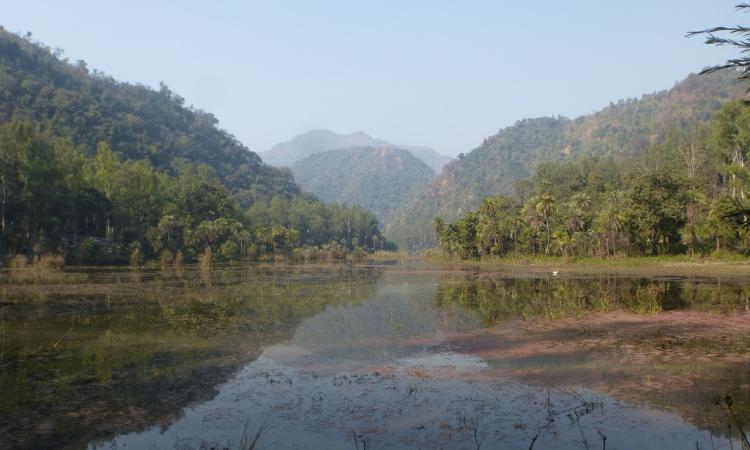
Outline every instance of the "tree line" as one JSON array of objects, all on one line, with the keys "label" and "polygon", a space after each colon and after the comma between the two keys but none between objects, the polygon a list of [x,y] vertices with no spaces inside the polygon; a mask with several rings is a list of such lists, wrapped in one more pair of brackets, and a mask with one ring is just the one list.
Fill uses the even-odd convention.
[{"label": "tree line", "polygon": [[450,256],[462,258],[515,255],[595,256],[601,257],[680,254],[701,255],[750,254],[750,231],[744,225],[748,220],[746,198],[750,192],[750,174],[746,166],[750,144],[750,107],[743,100],[725,104],[707,124],[683,130],[676,130],[653,142],[641,157],[625,160],[588,156],[564,162],[547,162],[537,166],[533,179],[514,182],[512,195],[485,198],[478,209],[465,214],[452,224],[435,217],[433,225],[439,248]]},{"label": "tree line", "polygon": [[288,255],[302,247],[324,247],[337,250],[338,254],[357,248],[370,249],[387,247],[374,216],[363,208],[326,205],[311,196],[300,196],[290,200],[282,196],[273,197],[269,202],[257,201],[248,209],[243,209],[210,166],[175,158],[169,172],[155,169],[148,160],[123,160],[105,141],[98,144],[95,154],[88,156],[70,140],[52,136],[26,122],[12,121],[0,126],[0,255],[39,255],[47,253],[64,254],[69,261],[81,263],[119,263],[160,258],[164,261],[178,259],[192,260],[203,254],[228,260],[252,260],[272,255]]}]

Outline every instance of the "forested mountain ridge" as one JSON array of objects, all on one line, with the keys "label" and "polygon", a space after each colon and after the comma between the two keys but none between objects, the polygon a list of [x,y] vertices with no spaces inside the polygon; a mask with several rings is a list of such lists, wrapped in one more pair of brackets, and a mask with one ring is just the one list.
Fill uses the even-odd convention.
[{"label": "forested mountain ridge", "polygon": [[635,98],[612,103],[598,112],[575,119],[565,129],[565,143],[570,146],[566,151],[577,151],[600,155],[611,155],[619,157],[639,156],[659,137],[673,130],[684,130],[695,125],[708,122],[724,103],[744,97],[746,88],[737,77],[737,73],[732,71],[722,71],[704,75],[691,74],[676,84],[673,88]]},{"label": "forested mountain ridge", "polygon": [[257,200],[269,200],[276,195],[290,197],[300,194],[290,172],[265,165],[257,154],[250,151],[232,135],[218,128],[218,120],[211,114],[186,106],[183,98],[172,92],[163,83],[158,91],[142,85],[119,82],[95,70],[91,72],[83,61],[72,65],[60,57],[60,53],[0,28],[0,123],[16,120],[35,124],[44,135],[68,138],[87,154],[93,155],[99,142],[107,141],[119,158],[127,160],[147,160],[158,170],[176,172],[175,165],[182,161],[209,166],[245,207]]},{"label": "forested mountain ridge", "polygon": [[598,112],[571,120],[563,117],[549,117],[521,120],[486,139],[480,146],[447,165],[443,171],[428,187],[400,209],[386,229],[386,234],[398,243],[408,247],[433,245],[431,222],[437,216],[450,220],[477,207],[485,197],[514,193],[514,183],[533,175],[535,167],[542,162],[566,160],[584,155],[610,156],[616,158],[628,158],[640,155],[661,136],[707,122],[723,103],[743,97],[745,88],[737,79],[736,73],[725,71],[702,76],[691,75],[676,84],[672,89],[612,104]]},{"label": "forested mountain ridge", "polygon": [[601,257],[686,254],[703,256],[750,255],[750,234],[747,227],[750,208],[746,199],[750,178],[746,163],[750,149],[750,107],[746,101],[738,100],[724,104],[708,123],[682,130],[678,128],[649,146],[643,155],[625,159],[608,156],[585,156],[565,161],[544,162],[537,167],[533,179],[524,183],[524,195],[486,197],[477,210],[467,212],[452,224],[437,218],[432,222],[439,248],[451,257],[472,258],[485,256],[554,255],[566,257],[583,256]]},{"label": "forested mountain ridge", "polygon": [[430,147],[422,146],[407,146],[395,145],[380,139],[374,138],[363,132],[359,131],[346,135],[338,134],[328,130],[313,130],[294,137],[288,141],[277,144],[270,149],[259,154],[266,163],[276,166],[286,166],[290,167],[296,162],[316,153],[355,147],[398,148],[407,150],[430,167],[435,173],[439,173],[445,165],[454,159],[448,156],[439,153]]},{"label": "forested mountain ridge", "polygon": [[396,209],[419,190],[425,187],[433,177],[434,173],[426,164],[404,149],[363,147],[320,152],[309,156],[294,164],[291,168],[295,178],[303,188],[325,201],[349,205],[359,205],[373,211],[381,222],[387,221]]},{"label": "forested mountain ridge", "polygon": [[119,82],[96,71],[90,72],[83,61],[70,65],[58,52],[30,39],[0,30],[0,223],[0,258],[20,264],[31,258],[38,262],[46,254],[75,263],[140,265],[146,260],[158,258],[165,267],[199,259],[210,267],[211,261],[246,261],[268,258],[342,257],[349,251],[389,247],[373,214],[363,208],[328,205],[301,191],[289,170],[270,167],[227,132],[219,129],[213,115],[184,106],[184,100],[162,85],[159,89]]}]

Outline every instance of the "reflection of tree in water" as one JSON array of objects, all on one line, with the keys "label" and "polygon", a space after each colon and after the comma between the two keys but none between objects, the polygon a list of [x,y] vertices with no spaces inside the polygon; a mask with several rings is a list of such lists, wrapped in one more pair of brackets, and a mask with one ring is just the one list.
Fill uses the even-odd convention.
[{"label": "reflection of tree in water", "polygon": [[503,278],[461,274],[447,276],[442,279],[436,295],[436,303],[440,305],[455,303],[477,312],[485,324],[490,326],[505,320],[520,318],[534,318],[557,319],[565,317],[580,317],[589,312],[603,312],[622,309],[640,313],[653,313],[664,310],[690,309],[708,311],[736,312],[746,309],[748,294],[742,284],[700,281],[624,278],[616,276],[606,276],[590,278]]},{"label": "reflection of tree in water", "polygon": [[257,357],[265,346],[290,337],[298,323],[333,303],[344,303],[366,298],[374,292],[375,273],[347,273],[345,277],[335,271],[306,278],[304,274],[267,279],[262,271],[238,275],[215,271],[212,288],[200,287],[201,282],[194,273],[168,281],[149,279],[137,285],[113,280],[95,285],[84,284],[61,287],[62,295],[33,295],[34,287],[23,288],[28,295],[15,295],[14,300],[34,298],[34,302],[6,305],[0,310],[0,326],[3,336],[0,344],[0,448],[49,447],[68,444],[80,446],[91,440],[146,428],[156,423],[169,423],[186,405],[207,400],[216,395],[216,386],[224,382],[240,367]]},{"label": "reflection of tree in water", "polygon": [[[658,408],[677,411],[693,424],[716,435],[734,435],[738,440],[750,425],[750,335],[725,322],[734,315],[746,311],[748,303],[748,288],[741,282],[698,279],[639,279],[610,276],[579,278],[507,278],[471,275],[450,275],[442,278],[435,300],[438,305],[457,304],[477,313],[485,325],[517,330],[502,334],[502,341],[481,344],[500,348],[491,364],[531,383],[561,385],[583,385],[604,390],[621,399],[637,403],[646,403]],[[679,322],[671,326],[646,328],[636,320],[616,331],[588,320],[611,316],[618,312],[641,314],[644,319],[657,318],[662,311],[706,316],[697,332],[680,331]],[[519,357],[513,351],[511,339],[517,339],[518,345],[532,343],[558,351]],[[526,320],[541,324],[535,327],[522,327]],[[520,324],[513,319],[524,319]]]}]

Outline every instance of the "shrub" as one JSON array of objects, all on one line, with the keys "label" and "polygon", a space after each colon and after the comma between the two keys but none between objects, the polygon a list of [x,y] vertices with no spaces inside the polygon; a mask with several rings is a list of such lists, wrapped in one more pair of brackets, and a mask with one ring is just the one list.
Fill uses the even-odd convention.
[{"label": "shrub", "polygon": [[222,257],[226,260],[233,260],[238,256],[239,252],[239,246],[232,240],[228,240],[223,243],[220,247],[219,251]]},{"label": "shrub", "polygon": [[136,268],[140,268],[143,263],[143,256],[140,245],[138,242],[131,244],[131,251],[129,259],[129,263],[131,267]]},{"label": "shrub", "polygon": [[199,263],[199,267],[202,269],[211,269],[213,262],[213,256],[212,251],[210,247],[206,247],[203,253],[198,257]]},{"label": "shrub", "polygon": [[174,256],[170,250],[166,249],[162,251],[162,252],[159,259],[161,268],[163,270],[167,269],[172,265],[174,260]]},{"label": "shrub", "polygon": [[26,256],[21,254],[19,254],[12,257],[8,263],[8,267],[12,269],[23,269],[28,267],[28,260]]},{"label": "shrub", "polygon": [[367,257],[367,253],[365,249],[363,247],[359,246],[352,252],[352,260],[355,262],[361,262],[366,261]]},{"label": "shrub", "polygon": [[31,266],[37,269],[48,270],[60,270],[64,268],[65,262],[65,258],[61,255],[42,255],[36,257]]},{"label": "shrub", "polygon": [[178,250],[175,255],[174,259],[173,264],[175,270],[180,270],[182,269],[183,261],[183,256],[182,251]]}]

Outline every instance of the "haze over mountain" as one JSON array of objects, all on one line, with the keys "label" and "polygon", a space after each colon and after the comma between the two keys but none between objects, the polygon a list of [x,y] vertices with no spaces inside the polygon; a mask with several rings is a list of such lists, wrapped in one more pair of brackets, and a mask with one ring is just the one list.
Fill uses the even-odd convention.
[{"label": "haze over mountain", "polygon": [[439,153],[433,149],[425,146],[405,146],[395,145],[380,139],[374,138],[363,132],[359,131],[346,135],[338,134],[328,130],[313,130],[296,136],[288,141],[277,144],[270,149],[259,154],[266,163],[276,166],[291,166],[298,161],[310,155],[317,153],[354,147],[395,148],[406,149],[429,166],[435,173],[439,173],[446,164],[454,159]]},{"label": "haze over mountain", "polygon": [[725,71],[703,76],[691,75],[668,90],[642,96],[638,99],[621,100],[593,114],[573,119],[562,117],[547,117],[520,120],[515,124],[486,139],[480,146],[453,161],[421,192],[400,209],[386,229],[386,235],[400,244],[408,247],[432,245],[431,220],[438,216],[451,221],[468,210],[476,208],[484,197],[512,193],[514,181],[530,177],[540,162],[564,160],[582,155],[595,155],[604,157],[627,158],[639,155],[652,143],[674,130],[682,130],[708,121],[724,102],[741,98],[746,89],[737,78],[737,74],[730,71]]},{"label": "haze over mountain", "polygon": [[316,153],[295,163],[291,168],[297,182],[305,189],[325,201],[349,205],[360,205],[373,211],[382,223],[388,221],[396,209],[428,184],[435,174],[431,169],[407,150],[395,148],[356,147]]}]

